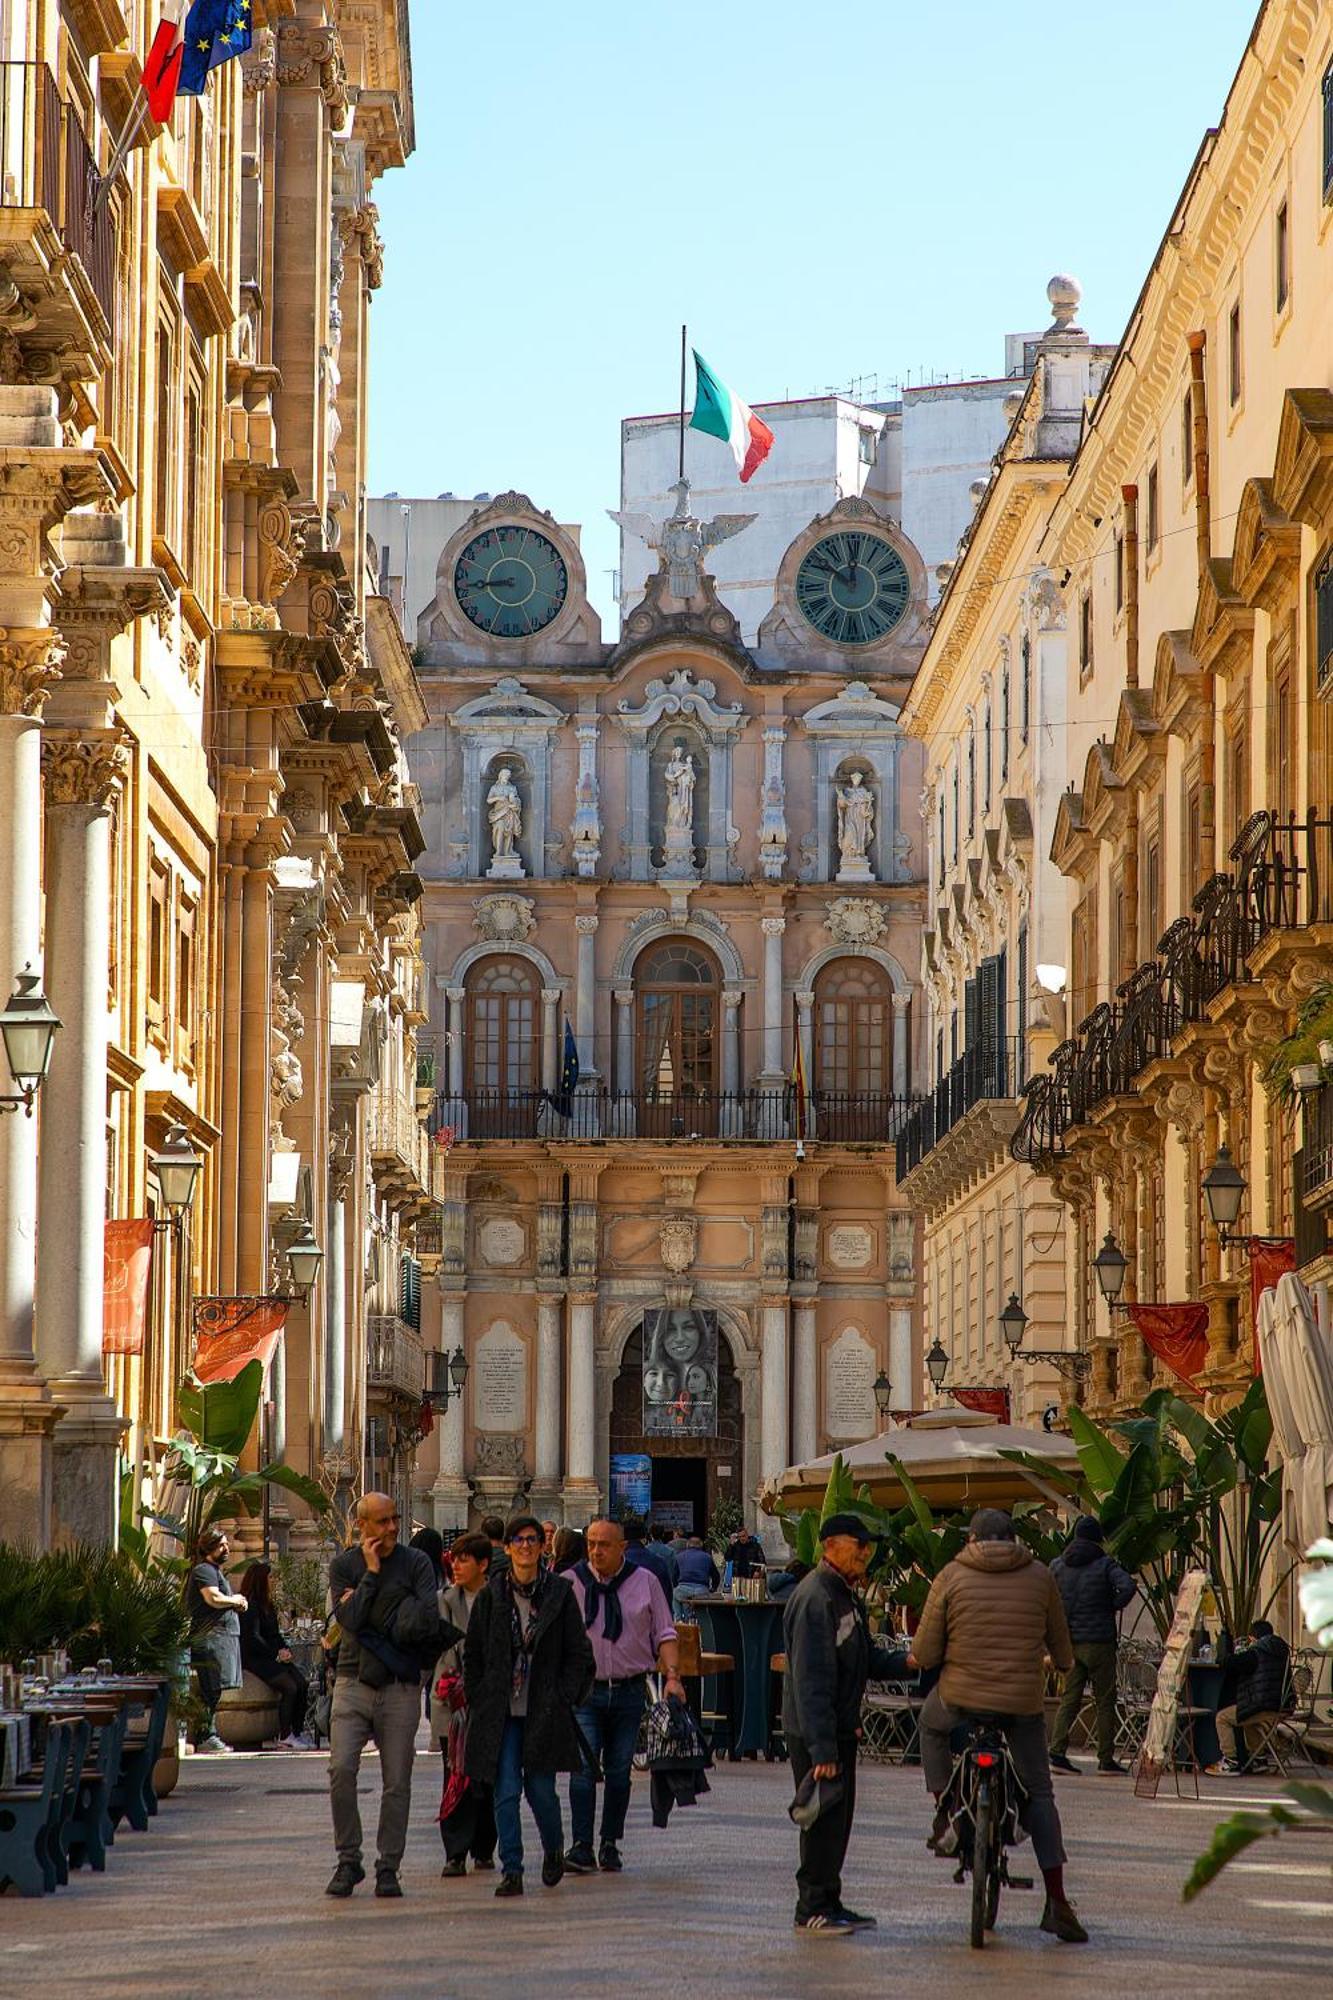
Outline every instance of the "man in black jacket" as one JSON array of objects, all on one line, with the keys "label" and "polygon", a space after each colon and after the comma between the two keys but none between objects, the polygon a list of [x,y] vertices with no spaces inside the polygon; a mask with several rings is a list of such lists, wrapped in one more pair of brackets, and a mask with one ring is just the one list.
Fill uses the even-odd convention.
[{"label": "man in black jacket", "polygon": [[1214,1720],[1224,1755],[1220,1764],[1210,1769],[1231,1775],[1243,1770],[1249,1757],[1243,1724],[1262,1715],[1282,1715],[1294,1706],[1290,1673],[1290,1648],[1267,1619],[1256,1619],[1250,1627],[1251,1645],[1235,1653],[1231,1666],[1235,1688],[1235,1701],[1219,1709]]},{"label": "man in black jacket", "polygon": [[1049,1753],[1051,1766],[1068,1774],[1079,1774],[1067,1753],[1070,1734],[1081,1708],[1086,1684],[1091,1683],[1095,1702],[1098,1769],[1103,1774],[1124,1776],[1126,1769],[1115,1757],[1118,1613],[1135,1597],[1136,1581],[1105,1552],[1102,1526],[1093,1516],[1080,1517],[1066,1551],[1050,1566],[1064,1605],[1076,1664],[1064,1680],[1063,1696],[1053,1726]]},{"label": "man in black jacket", "polygon": [[369,1492],[357,1506],[358,1547],[341,1552],[329,1565],[330,1596],[340,1631],[330,1729],[330,1791],[338,1865],[325,1893],[345,1899],[364,1878],[361,1821],[357,1801],[358,1770],[366,1742],[373,1739],[379,1751],[382,1786],[378,1828],[375,1895],[401,1897],[399,1874],[408,1825],[415,1738],[422,1711],[420,1682],[440,1650],[463,1635],[439,1618],[437,1570],[424,1552],[398,1544],[399,1516],[392,1497]]},{"label": "man in black jacket", "polygon": [[856,1763],[862,1699],[868,1678],[888,1678],[906,1672],[906,1651],[872,1639],[861,1600],[853,1587],[865,1574],[871,1557],[871,1536],[860,1518],[850,1513],[830,1516],[821,1527],[822,1561],[793,1590],[784,1615],[784,1639],[787,1665],[783,1693],[783,1727],[799,1795],[805,1780],[831,1794],[823,1811],[801,1831],[795,1927],[804,1934],[822,1937],[847,1935],[876,1921],[843,1908],[840,1879],[855,1810]]}]

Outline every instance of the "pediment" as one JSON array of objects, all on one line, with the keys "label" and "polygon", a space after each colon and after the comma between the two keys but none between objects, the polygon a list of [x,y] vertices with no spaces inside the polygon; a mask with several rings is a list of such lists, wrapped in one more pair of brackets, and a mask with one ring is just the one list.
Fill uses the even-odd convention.
[{"label": "pediment", "polygon": [[1333,504],[1333,391],[1318,387],[1288,389],[1281,413],[1272,484],[1275,503],[1288,517],[1320,530]]},{"label": "pediment", "polygon": [[1231,672],[1248,666],[1251,658],[1255,611],[1234,588],[1231,558],[1213,557],[1204,565],[1199,584],[1190,648],[1202,669],[1227,677]]},{"label": "pediment", "polygon": [[731,733],[741,729],[747,713],[740,702],[725,704],[718,703],[716,683],[707,679],[697,679],[687,667],[672,671],[669,677],[650,680],[645,688],[643,702],[636,708],[629,697],[623,698],[617,703],[617,717],[622,727],[637,732],[649,730],[665,715],[689,715],[711,732]]},{"label": "pediment", "polygon": [[1153,716],[1152,691],[1139,687],[1122,690],[1112,750],[1114,766],[1128,783],[1138,776],[1146,760],[1158,760],[1166,754],[1166,734]]},{"label": "pediment", "polygon": [[1245,483],[1237,516],[1232,559],[1232,583],[1245,601],[1272,613],[1295,598],[1299,582],[1301,527],[1278,506],[1270,478],[1252,478]]},{"label": "pediment", "polygon": [[838,695],[807,710],[799,720],[809,733],[837,736],[855,736],[869,730],[873,732],[898,733],[901,705],[875,694],[866,681],[854,680],[846,683]]},{"label": "pediment", "polygon": [[1082,792],[1084,824],[1100,837],[1105,837],[1107,818],[1121,809],[1126,785],[1114,766],[1110,746],[1100,737],[1091,747],[1086,760]]},{"label": "pediment", "polygon": [[1051,862],[1065,875],[1078,878],[1087,871],[1090,860],[1095,859],[1097,845],[1090,838],[1085,821],[1083,796],[1071,788],[1062,794],[1057,808],[1050,853]]},{"label": "pediment", "polygon": [[1187,735],[1203,714],[1202,670],[1191,648],[1191,633],[1179,629],[1164,631],[1159,637],[1154,665],[1152,689],[1152,714],[1159,727],[1171,733]]},{"label": "pediment", "polygon": [[542,731],[557,727],[566,720],[565,712],[552,703],[529,692],[522,682],[512,677],[501,677],[489,691],[460,706],[450,717],[453,726],[462,729],[484,729],[498,723],[508,727],[523,726]]},{"label": "pediment", "polygon": [[1029,803],[1023,797],[1006,797],[1002,803],[1000,852],[1002,860],[1007,860],[1012,852],[1019,851],[1025,856],[1030,851],[1034,835],[1033,825]]}]

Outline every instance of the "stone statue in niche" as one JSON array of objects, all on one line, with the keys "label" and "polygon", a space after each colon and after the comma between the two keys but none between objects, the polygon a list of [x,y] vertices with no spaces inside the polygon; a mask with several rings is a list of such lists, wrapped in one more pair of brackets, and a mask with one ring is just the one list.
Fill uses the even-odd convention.
[{"label": "stone statue in niche", "polygon": [[683,741],[677,740],[665,772],[666,792],[666,827],[669,835],[672,831],[683,831],[692,837],[693,825],[693,800],[695,784],[695,769],[693,757],[686,751]]},{"label": "stone statue in niche", "polygon": [[874,879],[868,857],[873,836],[875,807],[874,795],[860,771],[853,771],[847,784],[837,792],[837,835],[840,860],[837,881],[866,881]]},{"label": "stone statue in niche", "polygon": [[486,801],[493,857],[488,873],[491,878],[522,877],[524,871],[518,849],[522,833],[522,803],[520,795],[512,780],[510,766],[500,767],[496,780],[488,792]]}]

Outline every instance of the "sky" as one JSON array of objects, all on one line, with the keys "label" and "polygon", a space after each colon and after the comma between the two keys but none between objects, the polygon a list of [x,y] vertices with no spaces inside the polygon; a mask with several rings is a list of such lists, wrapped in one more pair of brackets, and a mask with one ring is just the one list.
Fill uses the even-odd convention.
[{"label": "sky", "polygon": [[677,407],[680,325],[728,384],[751,404],[851,385],[1002,373],[1003,334],[1045,325],[1047,278],[1068,270],[1083,284],[1082,325],[1099,341],[1120,335],[1206,127],[1217,121],[1256,14],[1257,0],[1120,0],[1115,8],[1020,0],[874,0],[851,15],[804,0],[509,0],[500,8],[411,0],[417,152],[376,185],[387,273],[373,304],[370,492],[409,495],[522,491],[559,521],[581,523],[590,594],[615,637],[614,585],[621,418]]}]

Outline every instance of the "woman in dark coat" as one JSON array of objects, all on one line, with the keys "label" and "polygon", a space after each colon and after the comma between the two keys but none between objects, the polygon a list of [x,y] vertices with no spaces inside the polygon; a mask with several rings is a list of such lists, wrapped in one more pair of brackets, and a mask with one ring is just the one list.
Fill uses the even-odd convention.
[{"label": "woman in dark coat", "polygon": [[592,1649],[571,1584],[542,1567],[543,1529],[534,1516],[517,1516],[505,1529],[505,1547],[510,1566],[491,1580],[473,1604],[464,1647],[464,1680],[469,1719],[465,1769],[468,1777],[493,1787],[501,1872],[497,1897],[523,1893],[523,1854],[519,1799],[525,1795],[537,1823],[543,1849],[542,1881],[553,1887],[563,1875],[563,1821],[555,1783],[556,1774],[579,1768],[581,1753],[573,1711],[589,1692],[596,1669]]},{"label": "woman in dark coat", "polygon": [[307,1679],[296,1664],[281,1630],[273,1601],[270,1564],[260,1562],[250,1565],[242,1581],[242,1592],[248,1608],[240,1614],[240,1648],[243,1667],[273,1689],[279,1704],[277,1740],[281,1747],[295,1749],[313,1748],[312,1742],[303,1733],[308,1697]]}]

